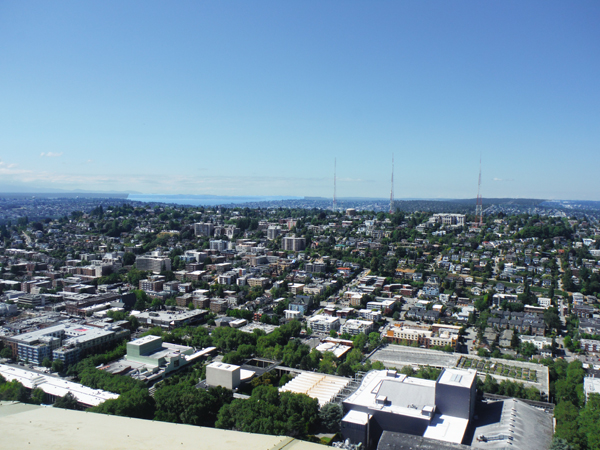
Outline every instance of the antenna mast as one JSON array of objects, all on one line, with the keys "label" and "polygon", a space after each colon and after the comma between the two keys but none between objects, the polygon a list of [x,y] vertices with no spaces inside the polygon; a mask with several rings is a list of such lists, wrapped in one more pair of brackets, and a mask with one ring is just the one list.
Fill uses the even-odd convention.
[{"label": "antenna mast", "polygon": [[475,216],[476,214],[476,221],[478,217],[478,226],[482,227],[482,214],[483,210],[482,206],[481,185],[481,155],[480,158],[480,168],[479,172],[478,189],[477,200]]},{"label": "antenna mast", "polygon": [[392,153],[392,166],[391,181],[390,202],[389,212],[391,215],[394,211],[394,156]]},{"label": "antenna mast", "polygon": [[336,158],[334,158],[334,182],[333,201],[332,210],[335,212],[337,208],[336,193]]}]

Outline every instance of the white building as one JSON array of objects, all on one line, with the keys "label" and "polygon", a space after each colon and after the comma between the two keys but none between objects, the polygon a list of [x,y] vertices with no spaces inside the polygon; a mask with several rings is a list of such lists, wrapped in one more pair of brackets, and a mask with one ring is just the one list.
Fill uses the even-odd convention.
[{"label": "white building", "polygon": [[32,390],[38,388],[44,391],[50,401],[64,396],[70,392],[80,404],[90,407],[97,406],[107,400],[118,398],[118,394],[88,387],[53,376],[44,375],[37,372],[5,365],[0,365],[0,376],[4,377],[7,381],[17,381],[27,388]]},{"label": "white building", "polygon": [[302,311],[296,310],[284,310],[285,318],[287,320],[297,320],[301,319],[302,315]]},{"label": "white building", "polygon": [[315,316],[308,318],[307,321],[308,326],[314,331],[321,332],[329,332],[332,330],[338,331],[340,328],[340,319],[336,317],[332,317],[323,315],[315,315]]},{"label": "white building", "polygon": [[374,322],[378,322],[382,319],[382,315],[381,311],[376,311],[368,309],[362,309],[358,311],[358,317]]},{"label": "white building", "polygon": [[587,400],[590,394],[594,393],[600,395],[600,378],[598,378],[586,376],[584,379],[584,392]]},{"label": "white building", "polygon": [[373,331],[374,325],[372,321],[364,320],[348,319],[341,327],[341,333],[347,333],[350,335],[357,335],[361,333],[367,334]]},{"label": "white building", "polygon": [[538,350],[542,350],[545,346],[551,346],[552,342],[551,338],[540,336],[531,336],[521,335],[519,338],[522,343],[530,343],[534,345]]},{"label": "white building", "polygon": [[552,306],[552,300],[549,298],[540,297],[539,299],[538,297],[538,305],[542,306],[546,308]]},{"label": "white building", "polygon": [[377,442],[383,431],[405,433],[457,444],[461,443],[475,411],[477,371],[473,370],[453,369],[444,369],[437,380],[418,379],[397,373],[393,370],[371,371],[363,379],[361,386],[342,403],[347,414],[342,420],[341,429],[344,439],[348,439],[355,444],[361,442],[367,449],[371,442]]},{"label": "white building", "polygon": [[169,257],[146,255],[136,257],[135,265],[138,270],[145,271],[151,271],[155,273],[159,273],[162,271],[167,271],[171,270],[171,262]]},{"label": "white building", "polygon": [[217,362],[214,362],[206,366],[206,384],[209,386],[220,386],[232,390],[238,387],[241,381],[241,370],[239,366]]},{"label": "white building", "polygon": [[228,241],[224,240],[210,240],[209,245],[210,243],[210,250],[222,251],[226,250],[228,245]]},{"label": "white building", "polygon": [[429,220],[429,222],[434,223],[441,223],[447,225],[464,226],[465,222],[465,215],[461,214],[447,214],[441,213],[443,214],[434,214]]}]

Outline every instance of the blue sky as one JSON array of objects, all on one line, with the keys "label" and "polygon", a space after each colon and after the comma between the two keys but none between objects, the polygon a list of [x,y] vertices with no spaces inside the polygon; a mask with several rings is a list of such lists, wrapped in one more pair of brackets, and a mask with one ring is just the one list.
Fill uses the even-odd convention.
[{"label": "blue sky", "polygon": [[483,161],[482,196],[600,200],[600,1],[395,1],[361,2],[345,1],[166,2],[100,1],[92,2],[0,1],[0,190],[79,189],[174,194],[332,196],[333,160],[337,158],[338,196],[389,197],[391,157],[395,155],[395,198],[475,198],[480,154]]}]

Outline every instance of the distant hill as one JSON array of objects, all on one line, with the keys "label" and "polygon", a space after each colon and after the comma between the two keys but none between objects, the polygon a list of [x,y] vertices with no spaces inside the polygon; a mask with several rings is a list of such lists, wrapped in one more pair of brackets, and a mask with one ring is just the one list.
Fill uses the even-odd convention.
[{"label": "distant hill", "polygon": [[[547,201],[543,199],[504,198],[482,198],[482,205],[502,205],[507,204],[525,206],[537,206]],[[477,199],[473,198],[474,199],[465,199],[445,200],[450,203],[471,204],[476,205]]]}]

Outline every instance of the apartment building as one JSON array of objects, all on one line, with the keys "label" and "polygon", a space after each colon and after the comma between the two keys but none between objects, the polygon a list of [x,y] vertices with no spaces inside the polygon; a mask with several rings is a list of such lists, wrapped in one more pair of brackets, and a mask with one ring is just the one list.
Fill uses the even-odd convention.
[{"label": "apartment building", "polygon": [[454,347],[458,339],[458,335],[460,328],[459,326],[445,325],[422,326],[416,325],[408,325],[404,323],[396,324],[393,328],[388,330],[386,336],[390,342],[408,345],[415,345],[426,348],[435,347],[443,347],[449,345]]},{"label": "apartment building", "polygon": [[196,236],[212,236],[214,231],[214,225],[211,223],[195,223],[194,226],[194,232]]},{"label": "apartment building", "polygon": [[138,270],[147,271],[151,271],[154,273],[159,273],[163,271],[171,271],[171,261],[169,257],[163,256],[144,255],[136,257],[135,265]]},{"label": "apartment building", "polygon": [[313,331],[329,333],[331,330],[338,331],[341,325],[339,317],[332,317],[324,315],[317,315],[307,319],[307,324]]},{"label": "apartment building", "polygon": [[290,236],[282,238],[282,249],[285,251],[292,251],[296,252],[304,250],[306,245],[306,242],[305,238],[301,237]]}]

